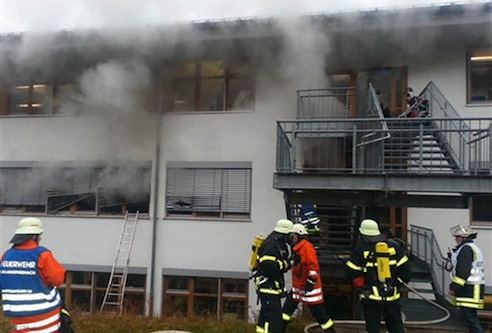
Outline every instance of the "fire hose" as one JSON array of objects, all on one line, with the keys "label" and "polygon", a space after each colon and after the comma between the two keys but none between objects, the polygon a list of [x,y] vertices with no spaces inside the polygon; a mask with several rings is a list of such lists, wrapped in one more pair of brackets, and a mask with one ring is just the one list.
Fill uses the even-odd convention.
[{"label": "fire hose", "polygon": [[[405,321],[405,324],[414,325],[428,325],[440,323],[446,321],[450,316],[450,312],[444,307],[434,301],[425,298],[421,293],[417,292],[414,288],[400,280],[406,287],[417,295],[421,298],[429,303],[434,306],[445,312],[446,314],[444,317],[432,320],[422,321]],[[334,324],[363,324],[366,322],[362,320],[336,320]],[[306,325],[304,328],[304,333],[310,333],[309,330],[320,325],[316,322]]]}]

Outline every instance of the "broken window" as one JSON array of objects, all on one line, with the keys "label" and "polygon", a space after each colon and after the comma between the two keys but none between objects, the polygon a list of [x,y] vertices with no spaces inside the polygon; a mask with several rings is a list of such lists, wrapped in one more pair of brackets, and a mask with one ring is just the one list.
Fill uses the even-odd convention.
[{"label": "broken window", "polygon": [[43,166],[32,163],[24,163],[24,165],[0,167],[0,212],[40,212],[48,214],[87,214],[91,215],[106,214],[124,214],[128,211],[133,212],[148,213],[150,198],[150,166],[79,167]]}]

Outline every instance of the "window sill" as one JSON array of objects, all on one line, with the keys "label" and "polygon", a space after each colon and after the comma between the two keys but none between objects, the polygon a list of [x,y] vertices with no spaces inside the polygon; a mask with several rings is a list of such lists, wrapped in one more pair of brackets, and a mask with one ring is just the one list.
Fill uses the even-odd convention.
[{"label": "window sill", "polygon": [[187,111],[166,111],[162,114],[167,115],[182,115],[187,114],[185,115],[191,114],[195,115],[200,114],[231,114],[248,113],[252,113],[256,111],[253,109],[246,109],[244,110],[235,110],[215,111],[201,111],[197,110]]},{"label": "window sill", "polygon": [[165,221],[170,221],[174,220],[181,221],[186,221],[193,222],[197,221],[216,222],[220,223],[227,222],[251,222],[251,218],[237,218],[227,217],[223,218],[215,217],[205,217],[201,216],[181,215],[183,216],[169,215],[171,216],[166,216],[162,218]]},{"label": "window sill", "polygon": [[488,101],[490,102],[482,102],[472,103],[468,103],[467,102],[466,107],[492,107],[492,101]]}]

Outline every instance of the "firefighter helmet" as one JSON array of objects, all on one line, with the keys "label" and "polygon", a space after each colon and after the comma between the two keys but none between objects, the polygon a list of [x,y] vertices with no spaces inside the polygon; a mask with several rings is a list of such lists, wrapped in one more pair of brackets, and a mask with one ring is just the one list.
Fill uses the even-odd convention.
[{"label": "firefighter helmet", "polygon": [[32,217],[28,217],[20,220],[18,224],[18,228],[15,233],[16,234],[39,234],[43,233],[42,225],[42,221],[40,219]]},{"label": "firefighter helmet", "polygon": [[275,231],[279,233],[286,234],[293,232],[293,222],[287,219],[279,219],[274,230]]},{"label": "firefighter helmet", "polygon": [[379,228],[377,222],[371,219],[366,219],[361,222],[359,230],[362,235],[367,236],[379,236],[380,234]]},{"label": "firefighter helmet", "polygon": [[468,226],[457,225],[457,226],[452,227],[450,230],[453,237],[462,237],[467,238],[471,236],[473,237],[477,235],[477,232],[475,232]]},{"label": "firefighter helmet", "polygon": [[293,225],[293,232],[298,234],[302,236],[308,235],[308,231],[307,231],[305,226],[303,224],[297,223]]}]

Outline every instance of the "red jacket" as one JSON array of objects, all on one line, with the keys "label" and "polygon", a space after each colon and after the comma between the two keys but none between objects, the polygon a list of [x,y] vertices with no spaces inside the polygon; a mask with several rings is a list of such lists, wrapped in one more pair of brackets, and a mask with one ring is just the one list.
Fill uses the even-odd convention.
[{"label": "red jacket", "polygon": [[[294,252],[299,258],[299,262],[292,267],[292,295],[294,300],[310,304],[318,304],[323,302],[322,284],[319,265],[315,248],[308,240],[302,238],[293,248]],[[315,282],[314,286],[312,291],[306,292],[305,287],[308,277]]]}]

